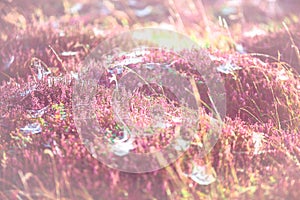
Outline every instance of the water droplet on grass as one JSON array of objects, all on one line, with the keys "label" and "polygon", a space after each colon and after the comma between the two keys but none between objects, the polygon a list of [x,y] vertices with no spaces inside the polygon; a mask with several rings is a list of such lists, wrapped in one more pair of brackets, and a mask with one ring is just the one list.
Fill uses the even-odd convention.
[{"label": "water droplet on grass", "polygon": [[38,134],[42,132],[42,129],[39,123],[31,123],[33,124],[29,124],[24,127],[25,128],[20,128],[20,131],[27,135],[30,134]]},{"label": "water droplet on grass", "polygon": [[218,67],[217,66],[217,71],[225,74],[231,74],[235,71],[237,70],[241,70],[242,68],[234,64],[232,64],[228,62],[227,63],[222,65]]},{"label": "water droplet on grass", "polygon": [[213,168],[209,169],[207,165],[201,165],[203,166],[198,165],[194,165],[193,169],[191,174],[185,174],[185,176],[189,177],[194,181],[200,185],[208,185],[216,181],[215,175],[212,173],[214,170]]},{"label": "water droplet on grass", "polygon": [[38,118],[43,116],[45,112],[48,108],[50,106],[47,106],[39,110],[27,110],[28,114],[33,118]]},{"label": "water droplet on grass", "polygon": [[70,51],[65,51],[67,52],[63,52],[62,51],[61,56],[67,56],[65,57],[70,56],[75,56],[79,53],[78,52]]}]

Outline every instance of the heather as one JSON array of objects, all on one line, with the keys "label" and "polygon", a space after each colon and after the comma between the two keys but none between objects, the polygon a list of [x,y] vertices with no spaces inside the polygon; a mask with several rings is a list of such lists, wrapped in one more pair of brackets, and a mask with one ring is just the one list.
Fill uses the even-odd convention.
[{"label": "heather", "polygon": [[[293,8],[282,2],[277,2],[281,10],[276,13],[268,13],[268,4],[259,5],[248,3],[233,5],[224,1],[213,3],[209,1],[147,1],[143,2],[133,1],[50,1],[46,4],[30,1],[16,1],[0,3],[5,12],[0,16],[0,81],[0,161],[0,199],[298,199],[300,183],[300,148],[299,133],[300,121],[299,38],[299,20],[295,7],[299,5],[291,0]],[[195,80],[190,89],[195,97],[200,113],[199,118],[188,116],[197,124],[190,147],[174,162],[162,169],[140,174],[128,173],[109,167],[95,158],[95,154],[106,152],[106,148],[92,152],[87,149],[74,119],[74,94],[85,60],[101,42],[122,32],[151,25],[170,28],[183,33],[203,46],[202,51],[182,51],[182,56],[172,52],[152,49],[137,63],[128,63],[120,67],[110,67],[96,80],[95,98],[90,108],[95,114],[96,123],[103,134],[100,139],[95,135],[88,135],[95,145],[100,142],[113,144],[126,136],[126,129],[113,115],[116,107],[130,113],[135,128],[145,128],[155,120],[150,112],[164,113],[164,118],[158,127],[149,130],[129,145],[130,151],[143,154],[163,149],[176,137],[178,124],[182,122],[181,104],[171,88],[178,80],[168,82],[169,88],[148,83],[134,90],[128,109],[112,104],[117,87],[131,70],[155,70],[162,78],[171,72],[183,76],[182,80]],[[202,145],[212,125],[208,119],[213,113],[209,90],[200,72],[195,70],[195,66],[213,70],[217,73],[210,79],[223,81],[225,92],[225,104],[223,124],[215,144],[207,155]],[[126,57],[115,53],[111,63],[126,63]],[[99,64],[95,62],[90,64],[97,69]],[[121,157],[127,152],[114,153]],[[79,98],[89,98],[88,93]]]}]

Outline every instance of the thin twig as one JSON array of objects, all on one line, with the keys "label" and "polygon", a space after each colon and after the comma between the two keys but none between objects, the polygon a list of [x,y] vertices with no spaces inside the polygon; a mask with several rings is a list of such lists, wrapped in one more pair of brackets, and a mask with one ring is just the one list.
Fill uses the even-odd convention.
[{"label": "thin twig", "polygon": [[57,60],[58,60],[61,65],[61,68],[65,71],[63,72],[67,72],[67,71],[63,64],[62,60],[54,49],[50,44],[49,47],[54,54]]}]

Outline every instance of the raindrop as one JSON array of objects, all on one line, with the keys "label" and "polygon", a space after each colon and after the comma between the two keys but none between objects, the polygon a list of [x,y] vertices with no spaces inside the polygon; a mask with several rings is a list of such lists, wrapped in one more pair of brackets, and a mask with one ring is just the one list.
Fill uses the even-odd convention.
[{"label": "raindrop", "polygon": [[153,7],[152,6],[148,6],[142,9],[138,10],[135,11],[136,16],[141,17],[145,17],[151,14],[153,10]]}]

